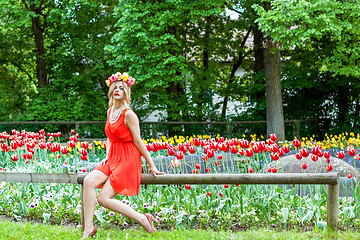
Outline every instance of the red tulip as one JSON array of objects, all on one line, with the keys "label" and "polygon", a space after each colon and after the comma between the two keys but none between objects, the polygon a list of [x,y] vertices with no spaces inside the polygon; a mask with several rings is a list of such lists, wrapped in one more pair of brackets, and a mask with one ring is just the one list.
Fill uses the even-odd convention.
[{"label": "red tulip", "polygon": [[87,149],[88,149],[89,145],[88,142],[82,142],[81,144],[82,148]]},{"label": "red tulip", "polygon": [[194,146],[189,146],[188,149],[190,154],[194,154],[195,153],[195,149]]},{"label": "red tulip", "polygon": [[270,138],[274,143],[277,139],[277,138],[275,134],[270,134]]},{"label": "red tulip", "polygon": [[248,170],[249,173],[253,173],[253,168],[251,166]]},{"label": "red tulip", "polygon": [[304,163],[302,163],[301,167],[302,165],[302,169],[305,169],[303,170],[307,169],[307,165],[306,162]]},{"label": "red tulip", "polygon": [[209,173],[211,172],[211,169],[210,168],[206,168],[206,172]]},{"label": "red tulip", "polygon": [[249,142],[247,140],[243,139],[239,140],[240,147],[246,149],[249,147]]},{"label": "red tulip", "polygon": [[235,146],[239,145],[239,143],[238,139],[231,139],[230,142],[231,145]]},{"label": "red tulip", "polygon": [[219,197],[223,197],[223,195],[220,191],[219,196]]},{"label": "red tulip", "polygon": [[253,153],[251,149],[246,149],[245,151],[245,155],[250,158],[251,157],[253,156]]},{"label": "red tulip", "polygon": [[194,146],[200,146],[200,139],[198,138],[193,138],[193,142]]},{"label": "red tulip", "polygon": [[185,148],[184,144],[180,143],[177,145],[178,152],[179,151],[184,151],[185,149]]},{"label": "red tulip", "polygon": [[38,143],[39,148],[44,149],[47,147],[45,142],[41,141],[40,140],[39,145]]},{"label": "red tulip", "polygon": [[10,144],[11,148],[14,150],[16,150],[18,146],[17,143],[17,141],[16,140],[12,140]]},{"label": "red tulip", "polygon": [[274,144],[274,143],[271,139],[267,139],[266,142],[268,145]]},{"label": "red tulip", "polygon": [[169,156],[174,156],[175,154],[175,147],[171,147],[169,146],[168,148],[168,152]]},{"label": "red tulip", "polygon": [[180,160],[183,159],[184,155],[183,152],[180,151],[176,153],[177,160],[178,159]]},{"label": "red tulip", "polygon": [[237,146],[232,145],[231,147],[230,145],[230,152],[234,154],[236,154],[238,151]]},{"label": "red tulip", "polygon": [[224,138],[222,137],[218,137],[217,140],[217,142],[221,143],[224,142]]},{"label": "red tulip", "polygon": [[12,156],[11,155],[11,159],[15,162],[18,161],[18,155],[16,154]]},{"label": "red tulip", "polygon": [[356,151],[353,147],[353,145],[352,147],[351,145],[347,147],[347,151],[350,156],[355,156],[356,155]]},{"label": "red tulip", "polygon": [[245,152],[241,147],[238,152],[239,155],[242,156],[246,153]]},{"label": "red tulip", "polygon": [[210,196],[211,196],[211,192],[207,192],[207,195]]},{"label": "red tulip", "polygon": [[288,146],[283,146],[282,148],[283,152],[287,154],[288,152],[289,154],[290,150]]},{"label": "red tulip", "polygon": [[200,164],[195,164],[195,168],[198,169],[200,169],[200,167],[201,169]]},{"label": "red tulip", "polygon": [[302,158],[302,157],[301,153],[296,153],[295,155],[296,159],[301,160]]},{"label": "red tulip", "polygon": [[333,169],[332,165],[328,164],[327,163],[326,169],[327,171],[331,171]]},{"label": "red tulip", "polygon": [[318,155],[311,155],[311,160],[315,162],[318,161]]},{"label": "red tulip", "polygon": [[350,178],[348,179],[352,178],[352,175],[351,174],[347,174],[347,178]]},{"label": "red tulip", "polygon": [[341,152],[337,152],[337,157],[341,159],[344,159],[345,156],[343,151],[339,151]]},{"label": "red tulip", "polygon": [[[169,145],[167,142],[163,142],[159,144],[161,144],[161,149],[165,150],[166,149],[170,146]],[[190,142],[190,144],[191,144],[191,143]]]},{"label": "red tulip", "polygon": [[228,188],[229,186],[230,185],[226,184],[225,183],[224,188]]},{"label": "red tulip", "polygon": [[272,152],[279,152],[279,146],[277,144],[273,144],[269,146],[269,150]]},{"label": "red tulip", "polygon": [[284,153],[282,148],[280,148],[278,153],[280,158],[281,157],[285,154]]},{"label": "red tulip", "polygon": [[81,171],[85,173],[86,171],[86,169],[85,168],[81,168]]},{"label": "red tulip", "polygon": [[277,161],[279,158],[279,154],[277,153],[272,152],[270,155],[271,155],[271,158],[275,161]]},{"label": "red tulip", "polygon": [[272,172],[272,170],[269,166],[269,168],[267,168],[267,172],[270,172],[268,173]]},{"label": "red tulip", "polygon": [[88,154],[87,150],[82,148],[80,150],[80,154],[84,155],[82,156],[87,156]]},{"label": "red tulip", "polygon": [[293,143],[294,147],[298,148],[301,147],[301,142],[299,140],[295,139],[294,138]]},{"label": "red tulip", "polygon": [[330,155],[329,151],[325,151],[324,154],[324,156],[326,159],[330,159]]},{"label": "red tulip", "polygon": [[23,145],[23,141],[19,139],[18,141],[17,139],[17,145],[18,147],[22,147]]},{"label": "red tulip", "polygon": [[301,155],[306,158],[307,157],[309,156],[309,153],[307,149],[305,148],[304,148],[300,150]]},{"label": "red tulip", "polygon": [[260,150],[257,143],[253,144],[251,147],[252,151],[256,154],[260,152]]},{"label": "red tulip", "polygon": [[191,171],[195,174],[199,172],[195,169],[194,169]]},{"label": "red tulip", "polygon": [[319,150],[319,146],[315,146],[311,148],[311,152],[313,155],[317,155],[317,154]]},{"label": "red tulip", "polygon": [[202,156],[203,161],[208,161],[208,157],[209,156],[206,155]]},{"label": "red tulip", "polygon": [[223,156],[220,154],[218,154],[217,157],[219,160],[223,159]]},{"label": "red tulip", "polygon": [[273,173],[276,173],[277,172],[277,168],[275,167],[273,167],[272,170]]},{"label": "red tulip", "polygon": [[186,183],[185,187],[188,191],[189,190],[191,189],[191,185],[187,184]]},{"label": "red tulip", "polygon": [[219,143],[219,145],[218,145],[220,150],[224,152],[227,152],[228,150],[228,145],[227,147],[226,143]]},{"label": "red tulip", "polygon": [[80,158],[84,161],[86,161],[88,156],[86,155],[84,155],[80,154]]},{"label": "red tulip", "polygon": [[68,150],[67,147],[62,147],[61,150],[62,153],[65,154],[69,151]]},{"label": "red tulip", "polygon": [[76,144],[75,143],[73,140],[71,140],[67,143],[70,148],[74,148]]},{"label": "red tulip", "polygon": [[207,154],[208,158],[210,158],[214,157],[214,153],[215,154],[213,149],[209,149],[211,150],[208,150]]},{"label": "red tulip", "polygon": [[71,132],[71,134],[75,134],[75,130],[72,129]]}]

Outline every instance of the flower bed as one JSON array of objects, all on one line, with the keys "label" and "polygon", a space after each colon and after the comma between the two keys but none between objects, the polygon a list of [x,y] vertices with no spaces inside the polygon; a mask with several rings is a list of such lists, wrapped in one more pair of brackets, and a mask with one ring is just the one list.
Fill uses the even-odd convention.
[{"label": "flower bed", "polygon": [[[138,196],[129,197],[117,196],[119,200],[123,201],[141,212],[151,212],[160,220],[162,228],[180,227],[226,229],[242,229],[268,225],[276,227],[291,227],[295,226],[305,228],[316,225],[321,228],[326,225],[326,195],[319,186],[303,197],[298,196],[295,188],[280,188],[276,186],[250,186],[244,185],[200,186],[184,185],[186,186],[152,186],[142,187]],[[274,134],[268,139],[258,139],[252,135],[248,141],[244,136],[240,139],[225,139],[219,136],[212,138],[208,136],[178,137],[146,140],[146,144],[160,170],[172,173],[185,173],[185,172],[214,174],[219,173],[254,173],[264,168],[271,174],[278,173],[277,166],[269,168],[268,164],[295,150],[299,159],[308,158],[314,161],[327,161],[326,170],[332,171],[329,148],[333,149],[339,158],[352,158],[355,164],[359,157],[355,149],[358,148],[359,139],[350,134],[346,137],[330,136],[321,142],[316,142],[311,139],[304,139],[283,143],[278,143]],[[61,144],[57,141],[61,133],[32,133],[14,130],[11,134],[0,133],[0,166],[2,171],[23,172],[87,172],[106,156],[104,142],[95,141],[91,143],[77,141],[78,137],[73,131],[67,143]],[[24,218],[40,220],[49,223],[80,223],[80,205],[79,186],[67,184],[34,184],[2,183],[0,187],[0,214],[11,216],[19,220]],[[357,186],[352,187],[352,198],[341,198],[339,222],[343,227],[352,227],[359,226],[359,191]],[[135,223],[98,205],[95,214],[98,222],[108,226],[132,227]]]}]

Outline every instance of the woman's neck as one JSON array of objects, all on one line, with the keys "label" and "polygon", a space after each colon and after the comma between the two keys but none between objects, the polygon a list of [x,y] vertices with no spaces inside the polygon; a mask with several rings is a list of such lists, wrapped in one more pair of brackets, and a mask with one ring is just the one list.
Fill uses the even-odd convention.
[{"label": "woman's neck", "polygon": [[126,102],[121,101],[123,102],[118,101],[114,101],[113,108],[113,110],[116,110],[122,108],[124,109],[128,106],[124,103]]}]

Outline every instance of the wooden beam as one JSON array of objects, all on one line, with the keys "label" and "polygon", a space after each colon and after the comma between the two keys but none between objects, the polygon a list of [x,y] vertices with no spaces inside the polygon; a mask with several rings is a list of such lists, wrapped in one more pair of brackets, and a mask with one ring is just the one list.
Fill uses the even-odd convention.
[{"label": "wooden beam", "polygon": [[[141,184],[147,184],[145,185],[156,184],[228,184],[337,184],[338,179],[337,177],[337,173],[282,173],[270,174],[266,173],[264,174],[258,173],[260,174],[174,174],[160,175],[155,178],[150,174],[143,174],[142,177]],[[78,183],[81,185],[86,174],[79,174],[78,179]]]},{"label": "wooden beam", "polygon": [[4,172],[0,172],[0,182],[22,182],[43,183],[69,183],[76,184],[77,182],[77,178],[78,174],[76,173],[18,173]]}]

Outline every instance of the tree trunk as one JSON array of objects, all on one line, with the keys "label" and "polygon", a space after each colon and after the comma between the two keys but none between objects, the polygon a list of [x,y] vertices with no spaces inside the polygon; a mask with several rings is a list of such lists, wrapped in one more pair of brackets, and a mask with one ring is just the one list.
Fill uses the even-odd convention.
[{"label": "tree trunk", "polygon": [[260,71],[264,70],[264,59],[263,38],[263,34],[260,30],[258,26],[259,25],[255,23],[255,26],[253,30],[254,38],[254,42],[255,60],[255,73],[259,73]]},{"label": "tree trunk", "polygon": [[[275,44],[271,38],[265,38],[264,41],[264,73],[266,80],[266,107],[267,129],[267,135],[275,133],[279,141],[285,141],[285,129],[284,120],[282,99],[281,86],[281,71],[280,52],[280,48],[276,42]],[[270,2],[264,2],[264,7],[268,12],[271,8]]]},{"label": "tree trunk", "polygon": [[267,131],[267,135],[275,133],[279,141],[285,141],[285,131],[283,111],[282,97],[281,88],[281,72],[280,53],[279,46],[273,42],[271,38],[267,38],[265,41],[264,58],[265,73],[266,83],[266,103]]},{"label": "tree trunk", "polygon": [[46,63],[45,56],[45,51],[43,38],[43,34],[45,27],[45,18],[44,20],[44,24],[43,28],[41,25],[40,18],[41,8],[37,8],[35,5],[31,5],[30,10],[36,13],[36,17],[31,17],[32,22],[32,26],[35,40],[36,62],[36,67],[38,83],[38,87],[41,88],[46,86],[48,82],[47,79]]}]

